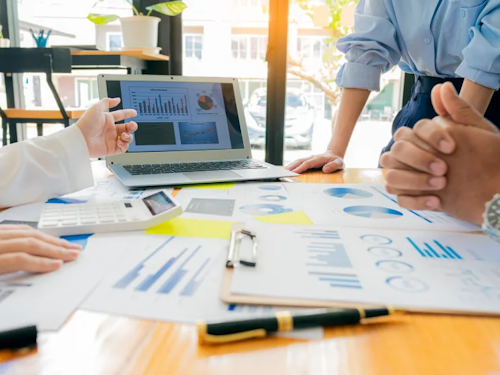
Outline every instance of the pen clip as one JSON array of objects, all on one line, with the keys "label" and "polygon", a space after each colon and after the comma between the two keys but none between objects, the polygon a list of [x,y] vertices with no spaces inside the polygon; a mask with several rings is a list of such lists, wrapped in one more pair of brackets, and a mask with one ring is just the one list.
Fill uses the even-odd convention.
[{"label": "pen clip", "polygon": [[[257,237],[255,233],[245,229],[234,229],[231,231],[230,244],[228,258],[226,262],[226,268],[234,268],[234,264],[240,264],[244,266],[251,267],[256,267],[257,257],[258,244],[256,239]],[[242,241],[245,236],[250,238],[253,244],[252,247],[252,256],[250,260],[240,259],[240,250]]]}]

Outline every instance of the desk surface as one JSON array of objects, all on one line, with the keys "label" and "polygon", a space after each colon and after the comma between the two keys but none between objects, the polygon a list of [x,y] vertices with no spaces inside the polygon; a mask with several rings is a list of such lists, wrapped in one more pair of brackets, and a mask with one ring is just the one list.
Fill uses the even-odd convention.
[{"label": "desk surface", "polygon": [[71,55],[74,56],[125,56],[134,57],[138,58],[142,60],[151,61],[169,61],[169,56],[158,54],[145,53],[142,51],[106,51],[84,50],[78,50],[74,51],[71,51]]},{"label": "desk surface", "polygon": [[[326,330],[322,341],[304,341],[274,338],[210,347],[198,346],[194,326],[157,322],[83,311],[77,311],[58,333],[41,335],[37,352],[27,354],[23,357],[0,365],[0,373],[51,375],[65,374],[78,375],[194,374],[241,375],[250,374],[379,375],[461,375],[500,374],[500,319],[481,317],[465,317],[409,314],[396,317],[391,323],[373,323],[362,326],[345,327]],[[381,170],[349,169],[341,173],[326,175],[316,172],[301,176],[298,180],[305,182],[328,183],[382,183],[383,178]],[[95,175],[102,177],[111,175],[100,163],[94,166]],[[11,357],[10,353],[0,353],[0,361]]]}]

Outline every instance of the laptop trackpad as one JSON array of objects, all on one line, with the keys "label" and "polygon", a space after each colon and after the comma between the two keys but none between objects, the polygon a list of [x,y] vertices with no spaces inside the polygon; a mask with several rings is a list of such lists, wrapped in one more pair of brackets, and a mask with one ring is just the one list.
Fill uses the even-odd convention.
[{"label": "laptop trackpad", "polygon": [[185,176],[194,181],[212,181],[228,179],[234,179],[241,178],[241,176],[237,174],[230,171],[209,171],[205,172],[193,172],[183,173]]}]

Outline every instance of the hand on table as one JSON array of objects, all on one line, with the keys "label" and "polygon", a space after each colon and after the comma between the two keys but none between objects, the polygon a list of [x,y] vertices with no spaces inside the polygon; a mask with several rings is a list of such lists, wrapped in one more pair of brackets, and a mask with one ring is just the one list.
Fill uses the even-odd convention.
[{"label": "hand on table", "polygon": [[41,233],[28,226],[4,225],[0,225],[0,274],[4,274],[19,271],[23,271],[39,273],[45,273],[57,270],[66,262],[72,261],[77,259],[82,248],[78,245],[72,244],[67,241]]},{"label": "hand on table", "polygon": [[383,155],[380,163],[389,170],[386,175],[387,192],[398,195],[398,203],[405,208],[435,210],[441,209],[458,218],[480,224],[485,203],[490,200],[495,193],[500,191],[500,136],[496,128],[467,103],[460,99],[451,84],[438,85],[432,92],[433,105],[440,117],[419,122],[413,129],[403,128],[395,136],[396,141],[390,152]]},{"label": "hand on table", "polygon": [[90,107],[78,121],[76,125],[79,127],[85,138],[89,151],[91,157],[98,157],[109,156],[126,152],[130,143],[132,142],[132,133],[137,130],[138,126],[135,122],[131,122],[115,125],[116,122],[137,116],[137,112],[132,109],[127,109],[110,112],[108,110],[117,106],[120,102],[121,98],[108,99],[102,100]]},{"label": "hand on table", "polygon": [[338,170],[342,170],[344,167],[344,163],[343,158],[339,156],[334,151],[328,150],[324,153],[319,155],[315,155],[305,158],[299,159],[295,161],[285,168],[296,173],[302,173],[308,170],[322,168],[324,173],[332,173]]}]

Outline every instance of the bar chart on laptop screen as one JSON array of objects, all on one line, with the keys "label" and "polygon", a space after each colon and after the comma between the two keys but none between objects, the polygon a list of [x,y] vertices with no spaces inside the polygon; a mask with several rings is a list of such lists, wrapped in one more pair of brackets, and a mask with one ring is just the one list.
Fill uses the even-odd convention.
[{"label": "bar chart on laptop screen", "polygon": [[150,87],[132,86],[129,88],[130,102],[132,106],[138,113],[137,119],[159,120],[167,118],[184,119],[190,119],[191,115],[189,105],[188,94],[188,90],[180,88],[169,88],[167,89],[155,87]]}]

